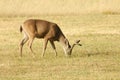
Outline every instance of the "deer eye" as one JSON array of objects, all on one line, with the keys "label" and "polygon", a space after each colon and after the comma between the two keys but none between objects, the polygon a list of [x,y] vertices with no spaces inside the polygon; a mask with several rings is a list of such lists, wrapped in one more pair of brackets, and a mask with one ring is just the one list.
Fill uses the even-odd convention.
[{"label": "deer eye", "polygon": [[70,44],[68,47],[69,48],[71,48]]}]

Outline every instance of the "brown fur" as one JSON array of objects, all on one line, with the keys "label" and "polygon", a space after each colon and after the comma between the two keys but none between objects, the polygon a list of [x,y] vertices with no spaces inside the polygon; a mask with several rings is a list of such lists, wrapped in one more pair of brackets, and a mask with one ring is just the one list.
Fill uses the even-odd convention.
[{"label": "brown fur", "polygon": [[57,24],[42,20],[39,20],[35,19],[37,20],[32,19],[28,19],[30,20],[25,21],[22,27],[21,26],[20,28],[20,32],[22,32],[22,28],[23,28],[26,33],[30,35],[29,36],[35,37],[38,38],[46,38],[50,40],[57,41],[59,41],[60,36],[64,36],[65,37],[62,32],[60,28],[59,28]]}]

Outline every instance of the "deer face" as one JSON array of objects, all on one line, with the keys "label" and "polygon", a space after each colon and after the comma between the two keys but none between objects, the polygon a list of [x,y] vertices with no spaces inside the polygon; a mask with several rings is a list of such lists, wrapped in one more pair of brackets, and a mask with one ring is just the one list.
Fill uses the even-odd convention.
[{"label": "deer face", "polygon": [[68,41],[67,44],[67,46],[65,50],[66,55],[69,55],[69,57],[72,53],[72,51],[75,45],[83,46],[80,44],[79,45],[80,40],[77,40],[71,47]]},{"label": "deer face", "polygon": [[66,55],[66,56],[71,55],[71,54],[72,49],[71,51],[71,45],[70,45],[68,40],[66,38],[64,41],[64,51]]},{"label": "deer face", "polygon": [[69,45],[66,50],[66,54],[70,56],[72,52],[72,49],[70,45]]}]

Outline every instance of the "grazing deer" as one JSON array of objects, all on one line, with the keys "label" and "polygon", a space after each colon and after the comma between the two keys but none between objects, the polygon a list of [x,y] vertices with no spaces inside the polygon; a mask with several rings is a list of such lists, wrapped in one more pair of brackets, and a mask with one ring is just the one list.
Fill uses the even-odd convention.
[{"label": "grazing deer", "polygon": [[44,45],[43,49],[42,56],[44,56],[48,41],[50,41],[51,44],[53,49],[54,49],[56,57],[57,55],[57,53],[56,48],[54,42],[54,41],[58,41],[59,42],[63,45],[64,51],[66,55],[71,55],[73,49],[75,45],[80,45],[81,47],[81,44],[79,44],[80,40],[76,41],[71,47],[69,43],[69,42],[66,38],[61,30],[58,26],[57,24],[43,20],[35,19],[31,19],[27,20],[24,22],[22,26],[20,26],[20,32],[22,32],[23,30],[24,36],[24,37],[20,43],[20,48],[19,48],[20,50],[20,54],[22,58],[22,49],[24,44],[28,41],[29,45],[29,47],[32,53],[33,53],[32,46],[32,45],[34,38],[43,38],[44,40]]}]

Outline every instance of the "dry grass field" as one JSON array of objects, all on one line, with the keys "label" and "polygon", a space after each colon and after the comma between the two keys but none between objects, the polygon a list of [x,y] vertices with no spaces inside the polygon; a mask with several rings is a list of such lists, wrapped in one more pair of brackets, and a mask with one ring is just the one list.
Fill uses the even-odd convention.
[{"label": "dry grass field", "polygon": [[50,16],[30,17],[33,18],[39,18],[55,22],[59,24],[62,30],[72,44],[76,39],[81,39],[82,47],[76,46],[71,57],[69,58],[65,57],[64,53],[60,44],[56,42],[57,49],[58,53],[58,57],[55,57],[54,53],[50,45],[48,45],[48,46],[45,57],[41,58],[42,45],[43,41],[44,40],[35,39],[34,43],[33,44],[33,49],[36,53],[36,57],[32,58],[27,47],[27,45],[24,46],[23,57],[21,58],[20,59],[19,54],[18,45],[23,36],[19,31],[19,25],[27,18],[1,18],[0,21],[0,42],[1,40],[0,47],[0,79],[3,80],[23,80],[21,79],[30,80],[69,80],[67,79],[74,80],[119,80],[120,78],[119,74],[120,74],[120,43],[120,23],[119,25],[120,20],[120,16],[118,15],[103,15],[98,14],[94,15],[90,15],[68,16]]},{"label": "dry grass field", "polygon": [[[117,15],[114,11],[119,2],[119,0],[114,0],[115,2],[108,0],[104,0],[103,2],[99,0],[87,0],[86,4],[90,6],[94,4],[94,6],[99,4],[100,3],[104,3],[103,6],[107,8],[105,8],[99,8],[98,13],[81,14],[77,14],[82,12],[87,13],[86,10],[88,10],[87,6],[83,6],[80,11],[77,11],[79,4],[75,4],[77,0],[73,3],[72,4],[72,0],[68,1],[69,0],[62,0],[58,2],[56,1],[58,0],[53,0],[53,4],[52,2],[48,1],[45,6],[44,5],[44,1],[42,0],[39,6],[38,3],[39,0],[33,1],[35,0],[31,0],[32,2],[28,0],[22,1],[24,0],[18,1],[20,0],[9,0],[8,2],[4,0],[0,0],[0,5],[3,9],[0,13],[0,80],[120,80],[120,44],[120,16],[118,11]],[[70,42],[72,44],[75,40],[80,39],[83,46],[79,47],[80,46],[76,46],[73,52],[71,57],[66,57],[64,53],[60,43],[56,42],[56,46],[58,54],[56,58],[53,50],[50,44],[48,44],[46,52],[45,57],[41,58],[41,53],[43,44],[43,40],[41,39],[35,39],[33,43],[33,49],[36,54],[35,55],[35,59],[31,56],[27,45],[24,46],[23,56],[22,59],[19,55],[19,43],[23,37],[23,36],[24,35],[19,32],[19,27],[25,20],[31,18],[36,19],[42,19],[57,23],[60,27]],[[111,4],[113,7],[113,4],[117,4],[112,8],[113,12],[109,11],[109,10],[102,13],[103,9],[111,8],[110,7]],[[29,7],[28,10],[28,14],[27,12],[27,8],[30,4],[32,8],[34,3],[34,6],[36,3],[37,8],[33,8],[33,11]],[[95,11],[98,9],[94,7],[89,7],[89,11]],[[55,3],[59,3],[60,8],[60,9],[56,10],[55,9],[54,6],[59,8]],[[46,10],[47,5],[51,6],[48,12]],[[45,9],[45,10],[42,9],[40,5],[42,5]],[[107,7],[104,4],[108,1]],[[20,9],[20,7],[22,3],[24,3],[22,7]],[[72,10],[69,9],[71,8],[67,8],[71,5]],[[63,12],[65,8],[69,11],[67,11]],[[40,7],[41,11],[37,10],[38,8],[39,7]],[[19,6],[15,9],[13,8],[18,5]],[[79,0],[84,3],[85,1],[83,0]],[[54,9],[56,13],[51,13],[53,12]],[[117,11],[120,7],[118,5]],[[63,14],[59,12],[62,10]],[[64,8],[62,8],[62,5],[64,5]],[[35,11],[35,14],[31,13]],[[11,5],[9,4],[15,4],[13,5],[9,6]],[[85,11],[82,9],[85,8]],[[65,1],[66,5],[64,3]],[[7,3],[7,5],[4,4]],[[54,5],[53,7],[52,4]]]},{"label": "dry grass field", "polygon": [[92,13],[112,13],[116,12],[120,13],[120,4],[119,6],[120,1],[118,0],[73,0],[75,1],[71,0],[59,0],[61,1],[55,0],[50,1],[52,0],[0,0],[0,16],[7,16],[11,17],[12,16],[16,16],[20,15],[22,16],[26,16],[30,15],[28,16],[43,15],[61,15],[65,14],[69,15],[73,14],[72,15],[80,14],[83,13],[81,14]]}]

